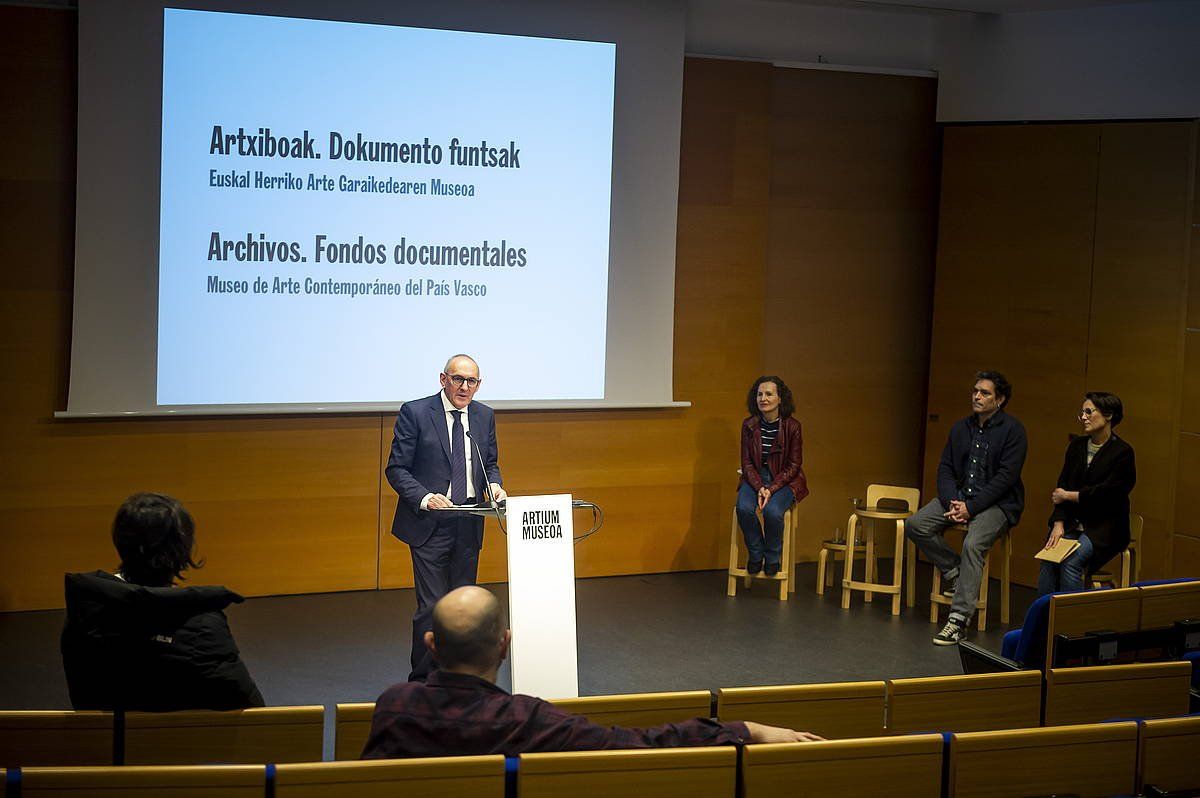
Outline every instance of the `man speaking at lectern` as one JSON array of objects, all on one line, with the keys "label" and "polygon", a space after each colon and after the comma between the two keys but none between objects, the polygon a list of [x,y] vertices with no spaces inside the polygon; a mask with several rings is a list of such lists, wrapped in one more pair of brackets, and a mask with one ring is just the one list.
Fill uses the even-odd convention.
[{"label": "man speaking at lectern", "polygon": [[436,601],[456,587],[475,584],[484,525],[482,516],[433,512],[441,508],[505,499],[498,463],[493,409],[472,400],[481,383],[478,364],[464,353],[450,357],[439,377],[442,390],[430,397],[404,403],[396,421],[391,451],[384,474],[399,497],[391,533],[410,547],[418,608],[413,618],[410,680],[423,680],[435,664],[424,643],[425,633],[432,628],[431,614]]}]

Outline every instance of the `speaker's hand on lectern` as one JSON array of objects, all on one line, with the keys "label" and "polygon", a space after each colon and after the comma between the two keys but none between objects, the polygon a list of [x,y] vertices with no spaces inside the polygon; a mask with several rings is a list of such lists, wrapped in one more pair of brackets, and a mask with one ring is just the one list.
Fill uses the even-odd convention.
[{"label": "speaker's hand on lectern", "polygon": [[498,503],[506,500],[507,495],[500,484],[492,482],[490,486],[494,501]]},{"label": "speaker's hand on lectern", "polygon": [[429,509],[442,509],[449,508],[453,506],[452,502],[444,494],[433,494],[430,498],[427,505]]}]

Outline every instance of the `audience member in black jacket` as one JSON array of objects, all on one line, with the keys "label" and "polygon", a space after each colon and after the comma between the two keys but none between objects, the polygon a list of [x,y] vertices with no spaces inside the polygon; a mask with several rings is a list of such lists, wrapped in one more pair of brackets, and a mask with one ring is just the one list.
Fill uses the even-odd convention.
[{"label": "audience member in black jacket", "polygon": [[65,575],[67,618],[62,637],[63,662],[74,709],[165,711],[188,709],[224,710],[264,705],[263,698],[242,661],[222,609],[243,598],[221,586],[173,587],[185,569],[200,566],[193,561],[194,527],[191,517],[177,500],[160,494],[144,493],[130,497],[117,512],[111,533],[122,563],[114,575],[102,571]]},{"label": "audience member in black jacket", "polygon": [[1068,444],[1063,467],[1051,498],[1054,505],[1049,521],[1050,529],[1046,545],[1048,549],[1062,538],[1077,539],[1081,545],[1059,565],[1042,561],[1038,584],[1039,595],[1084,589],[1087,578],[1125,548],[1130,540],[1129,512],[1130,506],[1129,495],[1136,482],[1134,449],[1112,431],[1123,419],[1123,407],[1120,398],[1110,393],[1088,392],[1079,415],[1085,433]]}]

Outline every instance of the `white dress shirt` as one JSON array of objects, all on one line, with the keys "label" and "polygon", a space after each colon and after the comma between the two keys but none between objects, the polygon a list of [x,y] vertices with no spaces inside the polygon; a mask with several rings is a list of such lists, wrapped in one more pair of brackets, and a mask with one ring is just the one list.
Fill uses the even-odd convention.
[{"label": "white dress shirt", "polygon": [[[473,478],[473,444],[471,438],[467,434],[470,430],[468,414],[469,402],[467,407],[461,409],[461,421],[464,431],[464,454],[466,465],[466,498],[474,497],[478,500],[480,496],[475,490]],[[444,417],[447,428],[448,438],[453,448],[453,433],[454,417],[451,412],[459,409],[452,404],[446,396],[444,391],[438,391],[444,410]],[[427,510],[429,501],[433,494],[429,493],[423,497],[419,507],[423,510]],[[450,498],[451,490],[448,482],[442,494]]]}]

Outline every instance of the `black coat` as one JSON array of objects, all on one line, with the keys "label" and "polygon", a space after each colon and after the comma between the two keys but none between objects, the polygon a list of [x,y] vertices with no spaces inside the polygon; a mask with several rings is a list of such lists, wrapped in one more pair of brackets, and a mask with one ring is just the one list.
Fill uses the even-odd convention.
[{"label": "black coat", "polygon": [[1089,574],[1102,567],[1114,556],[1128,546],[1130,539],[1129,513],[1130,507],[1129,495],[1136,482],[1136,469],[1133,447],[1114,434],[1098,451],[1089,466],[1087,462],[1087,435],[1076,437],[1068,446],[1057,486],[1066,490],[1079,492],[1079,502],[1063,502],[1055,506],[1049,520],[1050,526],[1060,520],[1069,532],[1081,523],[1095,549],[1087,567]]},{"label": "black coat", "polygon": [[64,668],[74,709],[165,711],[192,709],[226,710],[265,705],[264,701],[241,658],[222,609],[243,597],[220,586],[174,587],[149,587],[131,584],[103,571],[65,575],[67,617],[61,640]]}]

